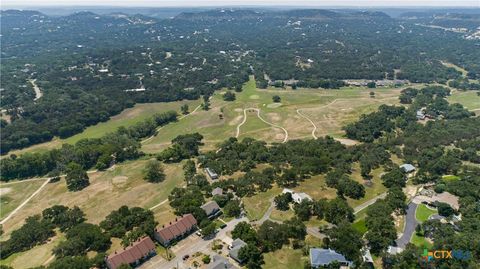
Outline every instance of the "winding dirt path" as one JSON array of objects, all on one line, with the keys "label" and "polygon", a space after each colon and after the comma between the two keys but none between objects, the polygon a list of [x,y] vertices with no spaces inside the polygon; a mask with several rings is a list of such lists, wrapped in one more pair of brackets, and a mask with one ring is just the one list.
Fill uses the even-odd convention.
[{"label": "winding dirt path", "polygon": [[315,133],[317,129],[317,127],[315,123],[309,118],[304,114],[301,111],[301,109],[297,109],[296,111],[298,115],[299,115],[309,121],[313,127],[313,129],[311,133],[311,134],[314,139],[315,139],[319,138],[315,135]]},{"label": "winding dirt path", "polygon": [[242,121],[241,123],[237,125],[236,134],[236,136],[234,137],[238,138],[240,134],[240,127],[245,123],[247,118],[247,113],[246,115],[247,110],[252,110],[256,111],[257,115],[258,118],[263,122],[273,127],[283,130],[284,134],[284,140],[281,142],[283,143],[287,142],[288,138],[288,131],[283,127],[267,121],[263,118],[261,117],[260,113],[260,109],[254,108],[245,108],[243,111],[244,116]]}]

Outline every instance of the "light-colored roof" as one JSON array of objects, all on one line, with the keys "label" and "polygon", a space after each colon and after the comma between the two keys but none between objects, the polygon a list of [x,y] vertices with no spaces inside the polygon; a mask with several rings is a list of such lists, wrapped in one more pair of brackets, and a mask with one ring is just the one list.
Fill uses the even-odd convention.
[{"label": "light-colored roof", "polygon": [[315,248],[311,248],[310,251],[310,255],[311,265],[316,267],[323,266],[327,265],[335,261],[339,262],[340,263],[349,264],[349,266],[352,262],[347,260],[342,254],[340,254],[333,250],[329,249]]},{"label": "light-colored roof", "polygon": [[304,193],[294,193],[292,196],[293,200],[298,201],[309,200],[311,201],[312,199],[308,194]]},{"label": "light-colored roof", "polygon": [[294,191],[290,189],[284,188],[282,192],[282,194],[287,193],[292,193],[293,195]]},{"label": "light-colored roof", "polygon": [[404,171],[408,173],[409,172],[411,172],[415,170],[416,168],[411,164],[404,164],[399,167],[404,170]]}]

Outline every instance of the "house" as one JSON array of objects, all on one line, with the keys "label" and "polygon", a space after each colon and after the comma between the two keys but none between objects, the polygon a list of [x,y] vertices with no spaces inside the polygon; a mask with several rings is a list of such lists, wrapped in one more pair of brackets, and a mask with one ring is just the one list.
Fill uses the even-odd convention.
[{"label": "house", "polygon": [[229,262],[228,259],[225,258],[219,255],[214,255],[216,256],[213,256],[212,260],[208,265],[206,268],[209,269],[235,269],[238,267],[236,267]]},{"label": "house", "polygon": [[236,238],[232,243],[230,247],[229,254],[230,257],[236,261],[241,264],[243,261],[243,260],[239,258],[239,255],[240,249],[247,245],[243,240]]},{"label": "house", "polygon": [[221,213],[219,205],[214,201],[210,201],[201,206],[201,209],[203,209],[208,217],[211,218],[213,218],[217,216]]},{"label": "house", "polygon": [[304,193],[293,193],[292,196],[292,200],[296,203],[300,203],[304,200],[312,201],[312,199],[308,194]]},{"label": "house", "polygon": [[339,263],[342,266],[350,267],[353,263],[352,262],[347,260],[342,254],[340,254],[333,250],[329,249],[315,248],[311,248],[310,251],[310,259],[311,267],[314,268],[324,268],[322,267],[327,266],[330,264],[335,261]]},{"label": "house", "polygon": [[404,249],[400,247],[390,246],[389,246],[387,250],[387,254],[388,253],[392,255],[395,255],[401,253],[403,250]]},{"label": "house", "polygon": [[211,169],[207,167],[206,169],[205,167],[205,171],[209,177],[213,180],[219,179],[218,178],[218,174],[216,173]]},{"label": "house", "polygon": [[139,239],[129,246],[125,248],[121,251],[117,251],[114,253],[109,255],[105,260],[106,264],[109,269],[115,269],[119,267],[123,264],[127,264],[134,267],[139,265],[151,257],[156,255],[155,249],[155,245],[151,239],[147,236]]},{"label": "house", "polygon": [[406,173],[410,173],[416,170],[416,168],[411,164],[404,164],[399,167]]},{"label": "house", "polygon": [[167,226],[163,226],[160,228],[155,229],[154,234],[155,239],[163,246],[167,246],[176,241],[181,239],[185,237],[194,231],[197,227],[197,221],[192,214],[188,214],[172,223]]},{"label": "house", "polygon": [[282,194],[290,193],[292,197],[292,200],[296,203],[300,203],[304,200],[306,199],[310,201],[312,201],[312,199],[308,194],[304,193],[297,193],[290,189],[284,188],[282,192]]},{"label": "house", "polygon": [[221,195],[223,195],[223,189],[219,187],[218,187],[212,190],[212,196]]},{"label": "house", "polygon": [[425,113],[423,112],[425,111],[419,110],[416,112],[416,118],[419,120],[424,120],[426,117]]}]

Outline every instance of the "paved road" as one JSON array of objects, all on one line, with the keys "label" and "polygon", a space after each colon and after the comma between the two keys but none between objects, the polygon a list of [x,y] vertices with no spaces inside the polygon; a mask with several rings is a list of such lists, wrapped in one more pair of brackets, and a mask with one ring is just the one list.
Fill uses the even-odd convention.
[{"label": "paved road", "polygon": [[362,204],[355,207],[354,210],[354,214],[355,214],[359,213],[362,210],[375,203],[378,199],[382,199],[385,198],[387,193],[382,193],[374,198],[367,201]]},{"label": "paved road", "polygon": [[408,206],[405,222],[405,228],[403,233],[401,237],[396,240],[396,243],[398,247],[405,248],[405,246],[409,243],[412,236],[418,223],[415,216],[416,210],[418,205],[415,203],[411,202]]},{"label": "paved road", "polygon": [[250,224],[256,225],[260,225],[267,220],[268,220],[275,206],[275,203],[273,198],[271,198],[270,201],[270,205],[266,212],[264,214],[260,219],[253,222]]},{"label": "paved road", "polygon": [[187,268],[183,263],[183,256],[187,255],[191,255],[196,252],[209,252],[208,246],[215,239],[221,239],[227,236],[226,234],[230,231],[232,231],[237,224],[243,221],[247,221],[248,223],[248,218],[244,217],[238,219],[234,219],[228,222],[226,227],[222,229],[217,233],[215,237],[211,239],[205,240],[194,234],[191,235],[178,244],[179,251],[175,251],[175,258],[170,261],[168,261],[158,255],[154,257],[138,268],[145,269],[170,269],[176,267],[178,269],[182,269]]}]

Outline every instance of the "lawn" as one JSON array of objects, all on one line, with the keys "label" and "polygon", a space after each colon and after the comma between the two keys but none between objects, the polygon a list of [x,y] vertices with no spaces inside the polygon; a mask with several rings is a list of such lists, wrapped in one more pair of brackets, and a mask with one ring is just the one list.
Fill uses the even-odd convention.
[{"label": "lawn", "polygon": [[366,222],[364,218],[353,223],[352,226],[353,228],[363,235],[364,234],[367,232]]},{"label": "lawn", "polygon": [[416,210],[416,215],[415,215],[417,220],[422,223],[426,221],[432,215],[437,213],[437,210],[433,210],[429,208],[425,205],[423,204],[418,205],[418,206]]},{"label": "lawn", "polygon": [[6,259],[0,261],[0,265],[7,265],[12,267],[16,269],[23,269],[35,267],[47,264],[53,260],[52,250],[63,240],[65,240],[64,234],[59,234],[51,240],[45,244],[40,245],[33,248],[29,250],[13,254]]},{"label": "lawn", "polygon": [[323,175],[318,175],[308,178],[303,181],[299,183],[300,184],[292,189],[296,192],[304,192],[311,196],[313,199],[317,200],[323,198],[330,199],[334,199],[336,196],[336,189],[330,188],[326,186],[325,179],[325,175],[321,174]]},{"label": "lawn", "polygon": [[418,247],[423,248],[431,249],[433,246],[434,245],[425,238],[426,237],[420,236],[419,236],[415,233],[414,232],[410,241],[412,243]]},{"label": "lawn", "polygon": [[455,175],[445,175],[443,176],[442,177],[442,181],[447,182],[456,181],[460,180],[460,177],[459,177]]},{"label": "lawn", "polygon": [[348,204],[353,208],[366,202],[387,191],[387,189],[382,183],[380,177],[383,172],[383,168],[378,168],[371,171],[372,178],[369,183],[363,179],[360,173],[360,168],[358,163],[353,163],[353,171],[351,177],[359,183],[364,184],[365,188],[365,196],[362,198],[357,200],[349,198],[347,198]]},{"label": "lawn", "polygon": [[244,207],[247,213],[248,218],[251,220],[257,220],[261,218],[265,213],[271,204],[271,200],[277,195],[281,193],[281,189],[275,186],[271,189],[265,192],[261,192],[254,195],[250,197],[244,197],[243,199]]},{"label": "lawn", "polygon": [[293,210],[289,210],[283,211],[275,209],[271,212],[270,219],[278,221],[284,221],[289,220],[295,216],[295,214]]},{"label": "lawn", "polygon": [[477,91],[462,91],[456,90],[451,93],[453,94],[446,99],[451,103],[459,103],[471,111],[474,110],[480,110],[480,97],[477,93],[479,92]]},{"label": "lawn", "polygon": [[282,249],[272,252],[264,254],[264,259],[265,263],[261,268],[268,269],[278,269],[282,268],[295,269],[304,269],[304,262],[308,260],[308,257],[302,255],[302,251],[300,249],[296,250],[289,248],[284,246]]},{"label": "lawn", "polygon": [[0,218],[2,219],[6,216],[23,202],[27,198],[39,188],[46,180],[39,180],[37,181],[31,181],[23,182],[21,181],[8,183],[4,183],[0,184],[1,195],[0,198]]}]

